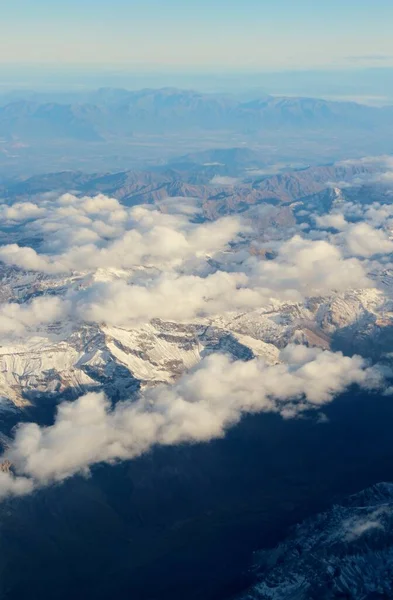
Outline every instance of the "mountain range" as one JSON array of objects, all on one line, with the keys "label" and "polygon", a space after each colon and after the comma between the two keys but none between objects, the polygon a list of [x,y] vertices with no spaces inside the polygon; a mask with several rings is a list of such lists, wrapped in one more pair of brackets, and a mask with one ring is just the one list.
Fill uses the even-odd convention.
[{"label": "mountain range", "polygon": [[[384,157],[311,166],[294,162],[268,166],[256,149],[235,147],[186,152],[148,168],[107,172],[64,171],[9,179],[1,185],[0,262],[1,326],[0,365],[0,444],[5,453],[18,445],[14,426],[20,434],[28,421],[39,451],[28,450],[38,474],[59,457],[56,476],[68,454],[90,458],[83,469],[71,466],[64,479],[35,479],[34,491],[18,497],[5,497],[0,505],[0,596],[6,599],[77,598],[159,600],[266,600],[373,599],[391,595],[392,484],[376,484],[393,478],[392,407],[389,384],[392,362],[393,300],[391,159]],[[165,444],[158,438],[136,456],[114,454],[106,463],[95,449],[89,454],[91,439],[117,450],[117,428],[131,441],[136,433],[127,429],[132,420],[124,411],[112,426],[78,439],[78,426],[67,428],[63,446],[55,446],[58,415],[72,414],[81,397],[90,393],[96,402],[102,391],[107,396],[109,422],[119,409],[134,409],[146,397],[148,409],[140,408],[147,424],[151,415],[166,417],[162,393],[176,409],[171,431],[184,424],[193,432],[198,422],[215,423],[230,405],[232,412],[226,425],[207,438],[177,437]],[[231,383],[243,406],[269,382],[270,372],[278,373],[267,393],[269,403],[238,418],[231,388],[225,389],[216,369],[210,381],[199,368],[210,361],[228,361],[223,382],[236,368],[243,378]],[[188,419],[177,393],[186,397],[188,407],[199,409],[198,391],[209,394],[205,409],[215,414]],[[2,480],[19,474],[17,456],[15,462],[0,464]],[[122,94],[104,91],[100,102],[103,107]],[[258,368],[254,389],[248,387],[252,367]],[[197,386],[186,383],[199,372]],[[84,420],[80,431],[91,430]],[[277,387],[280,401],[272,402]],[[298,362],[288,362],[291,351]]]},{"label": "mountain range", "polygon": [[8,95],[3,98],[0,107],[0,138],[10,141],[32,142],[68,139],[84,141],[95,141],[131,137],[135,133],[178,133],[193,130],[213,131],[224,130],[248,133],[279,130],[345,130],[380,131],[384,129],[391,131],[393,108],[388,106],[379,108],[362,105],[351,102],[336,102],[310,98],[280,97],[267,96],[253,101],[242,102],[229,95],[205,94],[193,91],[168,88],[153,90],[129,91],[120,89],[105,88],[71,99],[66,96],[64,102],[52,101],[41,94],[28,94],[24,97]]},{"label": "mountain range", "polygon": [[[0,186],[0,193],[5,202],[23,201],[48,192],[64,193],[73,190],[89,195],[102,193],[113,196],[127,206],[142,204],[159,204],[169,197],[183,199],[193,199],[202,209],[204,218],[212,220],[222,215],[241,212],[253,206],[265,203],[272,205],[285,205],[325,191],[332,188],[331,182],[348,183],[357,178],[360,182],[381,172],[381,167],[376,163],[342,163],[300,168],[284,166],[272,173],[265,165],[258,152],[247,148],[230,148],[192,153],[172,159],[165,165],[143,170],[132,170],[115,173],[98,173],[90,174],[79,171],[66,171],[35,176],[28,178],[15,178]],[[371,194],[385,194],[374,183]]]}]

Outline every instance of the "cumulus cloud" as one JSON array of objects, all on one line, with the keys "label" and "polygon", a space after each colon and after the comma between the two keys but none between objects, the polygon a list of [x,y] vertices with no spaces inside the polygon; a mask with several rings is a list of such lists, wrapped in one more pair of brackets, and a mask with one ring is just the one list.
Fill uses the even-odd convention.
[{"label": "cumulus cloud", "polygon": [[315,218],[316,224],[321,229],[327,228],[331,228],[339,230],[344,230],[348,224],[343,214],[339,213],[329,213],[322,216],[318,216]]},{"label": "cumulus cloud", "polygon": [[[279,247],[275,260],[262,260],[243,251],[222,257],[220,265],[223,270],[198,274],[181,273],[172,270],[136,271],[128,280],[120,279],[88,282],[78,290],[70,289],[63,299],[54,298],[38,299],[36,304],[47,302],[47,310],[39,310],[34,302],[24,306],[10,304],[0,306],[0,330],[10,333],[23,334],[28,327],[27,321],[31,316],[32,324],[46,323],[68,316],[73,320],[103,323],[125,327],[137,322],[147,322],[154,318],[182,321],[218,315],[230,311],[246,311],[268,305],[273,299],[281,301],[301,301],[311,295],[371,286],[360,261],[353,258],[344,258],[340,249],[325,241],[313,241],[296,236]],[[210,246],[209,235],[214,228],[196,230],[186,243],[194,248]],[[117,255],[124,268],[131,255],[124,255],[123,241],[118,249],[117,242],[104,252]],[[113,265],[112,260],[102,260],[100,253],[92,252],[88,257],[98,265]],[[29,265],[40,265],[43,258],[28,248]],[[13,254],[12,263],[16,263],[20,249],[8,246],[6,251]],[[223,231],[218,226],[213,244],[221,244],[220,236]],[[87,264],[87,255],[81,249],[78,261]],[[168,240],[167,254],[172,256],[171,244],[177,241]],[[197,272],[196,264],[190,263],[191,271]]]},{"label": "cumulus cloud", "polygon": [[0,334],[5,335],[20,335],[25,333],[27,329],[35,328],[40,325],[51,323],[63,317],[66,311],[66,304],[62,299],[51,296],[46,297],[37,297],[30,302],[25,304],[11,303],[0,305]]},{"label": "cumulus cloud", "polygon": [[180,276],[172,274],[163,274],[149,285],[130,285],[122,281],[100,283],[74,297],[75,312],[81,319],[85,320],[124,326],[129,325],[136,320],[147,321],[153,318],[172,320],[189,320],[198,316],[213,315],[230,310],[253,308],[261,304],[261,296],[258,291],[247,289],[247,276],[241,273],[227,273],[219,271],[206,277],[190,276]]},{"label": "cumulus cloud", "polygon": [[[387,254],[393,252],[393,243],[386,231],[393,226],[393,206],[389,204],[372,203],[371,205],[359,206],[349,203],[343,203],[340,207],[340,212],[334,211],[325,215],[315,217],[316,226],[321,229],[332,228],[342,232],[340,235],[330,236],[330,241],[345,248],[347,254],[353,256],[357,256],[365,258],[380,254]],[[355,221],[355,222],[348,221],[344,216]]]},{"label": "cumulus cloud", "polygon": [[270,304],[272,299],[300,301],[311,295],[371,286],[361,263],[356,258],[344,258],[340,249],[325,241],[312,241],[296,236],[279,247],[278,254],[274,260],[262,260],[240,253],[239,260],[244,262],[236,263],[236,255],[230,258],[229,264],[222,263],[228,269],[201,276],[163,272],[143,282],[130,284],[123,281],[115,281],[98,283],[70,297],[73,304],[73,312],[79,319],[122,326],[127,326],[136,321],[148,321],[153,318],[187,321],[199,317],[212,316],[231,311],[246,311]]},{"label": "cumulus cloud", "polygon": [[34,219],[45,214],[45,209],[39,207],[38,205],[31,202],[23,202],[19,203],[15,203],[12,205],[0,205],[0,217],[1,223],[18,222],[26,221],[32,219]]},{"label": "cumulus cloud", "polygon": [[[226,217],[211,223],[199,223],[192,221],[198,207],[193,199],[163,199],[158,209],[150,206],[123,207],[116,199],[99,194],[95,198],[65,194],[59,197],[45,198],[36,204],[43,213],[33,222],[21,223],[24,233],[44,238],[36,249],[11,243],[0,248],[0,260],[9,265],[53,275],[73,272],[94,273],[98,270],[119,270],[120,280],[99,282],[86,278],[81,282],[79,291],[70,288],[62,300],[46,299],[47,309],[38,311],[33,303],[22,308],[18,305],[0,306],[0,330],[7,334],[23,335],[35,327],[67,316],[75,321],[97,322],[126,327],[137,321],[148,321],[154,318],[184,321],[221,314],[228,311],[247,311],[269,304],[273,301],[301,301],[310,295],[323,294],[370,286],[364,265],[356,258],[346,257],[340,247],[331,243],[337,236],[322,240],[307,239],[298,235],[286,241],[268,241],[277,257],[267,260],[257,254],[250,256],[250,246],[244,244],[235,250],[230,250],[231,242],[238,239],[239,233],[249,231],[243,221],[235,217]],[[342,227],[346,222],[344,216],[329,215],[320,218],[319,225]],[[369,250],[358,252],[360,243],[353,229],[347,245],[358,256],[364,257]],[[378,240],[369,239],[368,248],[383,240],[377,231]]]},{"label": "cumulus cloud", "polygon": [[8,496],[22,496],[28,494],[32,492],[34,488],[34,482],[32,478],[20,476],[14,476],[13,473],[0,471],[0,500]]},{"label": "cumulus cloud", "polygon": [[[231,242],[239,240],[239,234],[248,231],[240,218],[226,217],[211,223],[197,223],[195,217],[200,209],[193,199],[164,199],[157,208],[149,206],[123,207],[116,199],[101,195],[94,198],[66,194],[59,197],[46,197],[27,207],[2,207],[4,219],[22,234],[43,240],[34,248],[13,244],[0,247],[0,260],[7,264],[48,274],[84,273],[58,297],[44,295],[24,304],[12,303],[0,305],[0,334],[22,336],[67,316],[74,322],[89,322],[127,327],[138,321],[146,322],[154,318],[177,321],[220,315],[228,311],[249,311],[277,300],[303,301],[307,296],[370,286],[365,263],[344,252],[363,258],[388,251],[392,243],[383,231],[366,224],[367,230],[347,221],[345,211],[316,218],[317,226],[337,229],[341,233],[313,232],[327,239],[309,239],[297,235],[286,241],[271,239],[266,231],[267,250],[272,250],[273,260],[264,259],[264,252],[250,252],[249,239],[233,249]],[[95,463],[131,459],[147,451],[154,446],[206,441],[221,436],[247,412],[275,412],[286,418],[295,417],[306,410],[317,409],[352,384],[376,389],[382,382],[379,370],[368,366],[361,357],[290,345],[280,353],[280,363],[270,367],[263,360],[233,361],[224,356],[210,356],[171,387],[162,386],[145,391],[138,400],[119,403],[113,407],[103,393],[87,394],[74,402],[60,404],[55,424],[47,428],[33,423],[20,425],[6,457],[12,462],[15,474],[0,472],[0,496],[24,494],[39,486],[62,480],[76,473],[85,473]],[[118,279],[97,281],[96,270],[112,269],[120,274]],[[380,226],[385,207],[377,205],[368,217]]]},{"label": "cumulus cloud", "polygon": [[385,254],[393,252],[393,242],[386,234],[383,230],[373,228],[372,226],[367,223],[363,222],[354,225],[349,228],[345,235],[345,241],[350,252],[355,255],[363,257],[370,257],[379,254]]},{"label": "cumulus cloud", "polygon": [[7,264],[46,273],[66,273],[72,271],[89,271],[99,268],[130,268],[141,265],[154,265],[163,268],[177,268],[192,257],[201,259],[222,249],[237,236],[245,226],[238,217],[225,217],[213,223],[195,224],[190,219],[193,214],[191,202],[175,214],[173,202],[164,203],[163,211],[148,206],[122,207],[116,199],[100,195],[94,197],[77,197],[71,194],[65,194],[56,201],[45,201],[39,210],[44,210],[44,216],[24,225],[26,235],[39,234],[45,239],[37,249],[13,244],[0,247],[0,260]]},{"label": "cumulus cloud", "polygon": [[272,293],[281,291],[285,298],[292,296],[299,299],[318,293],[326,293],[370,286],[371,284],[361,263],[355,258],[345,258],[339,248],[324,240],[308,240],[297,235],[280,246],[276,260],[255,262],[254,276],[259,286],[271,289]]},{"label": "cumulus cloud", "polygon": [[334,396],[353,384],[373,390],[382,384],[381,376],[377,370],[368,366],[360,356],[346,357],[341,354],[298,346],[289,346],[281,354],[282,363],[269,367],[261,360],[254,359],[248,362],[232,361],[224,355],[211,355],[171,387],[161,386],[147,391],[136,401],[120,402],[113,407],[103,393],[90,393],[74,401],[60,404],[55,424],[46,428],[33,423],[20,425],[5,457],[11,461],[17,477],[0,479],[1,495],[27,492],[26,479],[35,487],[62,480],[76,473],[86,473],[91,466],[97,463],[131,459],[144,453],[156,445],[171,445],[188,442],[202,442],[223,436],[228,428],[238,422],[244,413],[275,412],[286,418],[294,417],[306,410],[316,409],[331,401]]},{"label": "cumulus cloud", "polygon": [[0,247],[0,260],[6,264],[18,267],[22,269],[48,273],[62,273],[62,268],[61,264],[55,261],[51,261],[48,257],[39,255],[33,248],[27,247],[21,247],[17,244],[10,244]]},{"label": "cumulus cloud", "polygon": [[393,223],[393,204],[383,204],[375,202],[369,206],[365,208],[363,216],[365,220],[369,222],[372,225],[378,227],[384,226],[387,227],[392,227]]}]

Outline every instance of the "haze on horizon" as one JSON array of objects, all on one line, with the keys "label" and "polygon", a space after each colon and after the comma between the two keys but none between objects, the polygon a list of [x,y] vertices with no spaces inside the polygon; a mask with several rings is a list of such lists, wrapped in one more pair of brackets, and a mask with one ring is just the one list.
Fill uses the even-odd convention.
[{"label": "haze on horizon", "polygon": [[369,0],[358,0],[356,5],[333,0],[328,3],[323,0],[277,0],[274,4],[267,0],[198,0],[166,0],[146,0],[142,3],[128,0],[91,0],[60,2],[49,0],[1,0],[0,47],[0,65],[8,65],[113,65],[137,68],[189,68],[207,70],[216,68],[244,70],[262,69],[267,70],[324,68],[333,69],[393,66],[393,40],[390,29],[393,18],[393,5],[391,0],[375,0],[371,12]]}]

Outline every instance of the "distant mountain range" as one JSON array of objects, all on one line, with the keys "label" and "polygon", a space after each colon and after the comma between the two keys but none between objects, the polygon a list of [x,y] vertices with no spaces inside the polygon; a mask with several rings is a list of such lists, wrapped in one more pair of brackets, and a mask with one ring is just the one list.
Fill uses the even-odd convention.
[{"label": "distant mountain range", "polygon": [[286,129],[295,130],[302,128],[310,130],[343,129],[380,130],[384,129],[393,130],[393,107],[372,107],[349,102],[335,102],[309,98],[267,96],[253,101],[243,102],[230,95],[205,94],[194,91],[170,88],[129,91],[121,89],[104,88],[84,95],[65,95],[63,103],[60,96],[28,93],[24,96],[20,94],[9,94],[0,99],[0,139],[26,142],[66,139],[95,141],[129,137],[136,133],[175,133],[193,130],[225,130],[248,133]]},{"label": "distant mountain range", "polygon": [[[350,182],[355,178],[369,178],[373,173],[378,171],[378,165],[348,164],[336,164],[297,169],[285,169],[281,172],[269,174],[253,167],[261,163],[258,153],[246,148],[229,148],[192,153],[181,157],[165,165],[148,170],[132,170],[115,173],[101,173],[89,174],[78,171],[67,171],[34,176],[27,179],[14,181],[0,187],[1,197],[7,202],[25,200],[39,194],[55,191],[59,193],[75,190],[88,195],[103,193],[119,199],[123,204],[130,206],[140,204],[159,204],[169,198],[193,198],[201,209],[204,218],[211,220],[223,215],[241,212],[255,205],[266,203],[273,205],[287,204],[307,198],[331,188],[330,182]],[[228,177],[228,173],[240,175],[238,177]]]}]

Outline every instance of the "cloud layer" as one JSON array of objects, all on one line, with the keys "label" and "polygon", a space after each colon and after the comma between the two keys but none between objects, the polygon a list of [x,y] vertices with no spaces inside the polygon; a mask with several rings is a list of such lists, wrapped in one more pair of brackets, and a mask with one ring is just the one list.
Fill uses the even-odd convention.
[{"label": "cloud layer", "polygon": [[[78,197],[71,194],[65,194],[54,200],[44,200],[38,205],[29,202],[28,211],[18,204],[13,207],[1,207],[6,224],[18,224],[25,237],[37,236],[43,238],[38,250],[16,244],[11,244],[0,247],[0,260],[6,264],[44,273],[66,273],[74,271],[90,271],[100,268],[131,268],[143,264],[167,269],[180,268],[187,260],[203,258],[225,248],[230,241],[234,240],[245,225],[238,217],[225,217],[213,223],[195,224],[190,220],[190,206],[188,202],[184,215],[181,210],[176,214],[160,211],[149,206],[123,207],[116,199],[101,195],[94,197]],[[38,217],[31,221],[32,215]]]},{"label": "cloud layer", "polygon": [[360,356],[346,357],[341,354],[298,346],[288,346],[281,354],[282,363],[269,367],[262,360],[232,361],[224,355],[211,355],[171,387],[162,386],[145,392],[139,400],[119,403],[113,407],[103,393],[89,393],[74,402],[60,404],[55,424],[49,427],[42,427],[33,423],[20,425],[13,442],[6,455],[13,465],[17,476],[1,474],[0,481],[0,495],[28,493],[32,488],[60,481],[77,473],[86,473],[93,464],[134,458],[146,452],[154,446],[206,441],[223,436],[227,428],[237,423],[245,413],[269,412],[279,413],[285,418],[295,417],[307,410],[319,408],[332,400],[334,396],[353,384],[374,390],[382,385],[382,375],[377,369],[368,366]]},{"label": "cloud layer", "polygon": [[[301,302],[312,296],[327,296],[353,289],[373,286],[370,276],[375,257],[389,255],[393,250],[388,228],[393,222],[393,211],[389,205],[357,206],[349,202],[338,203],[327,215],[311,216],[316,228],[292,235],[301,228],[292,228],[281,239],[264,231],[261,237],[246,219],[226,217],[211,223],[199,223],[195,202],[179,199],[162,201],[159,207],[144,206],[124,207],[115,199],[100,194],[96,198],[66,194],[59,197],[45,196],[36,202],[0,207],[0,218],[21,243],[0,246],[0,260],[10,266],[38,272],[44,280],[63,282],[58,293],[34,298],[23,303],[16,301],[0,305],[0,332],[4,338],[15,336],[20,338],[46,329],[49,324],[67,319],[75,326],[85,323],[107,324],[125,328],[157,318],[168,321],[189,322],[197,318],[211,319],[229,312],[242,313],[280,302]],[[88,393],[72,403],[61,403],[54,426],[42,427],[33,423],[20,425],[5,457],[12,462],[14,474],[0,472],[0,496],[19,495],[88,470],[94,464],[135,458],[157,445],[200,442],[223,436],[227,428],[237,423],[245,413],[274,412],[285,418],[293,418],[308,410],[320,408],[353,383],[370,390],[384,386],[381,371],[368,365],[361,357],[291,345],[281,351],[278,364],[270,366],[260,359],[232,362],[227,356],[215,355],[205,359],[192,371],[184,375],[171,387],[162,386],[145,391],[137,400],[112,405],[103,393]],[[24,246],[22,240],[35,239],[34,247]]]}]

